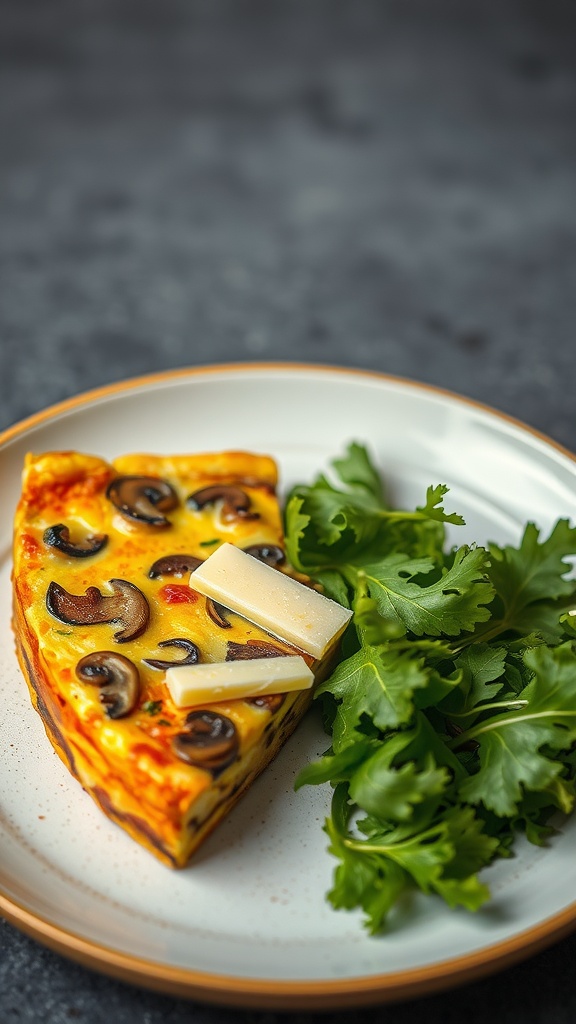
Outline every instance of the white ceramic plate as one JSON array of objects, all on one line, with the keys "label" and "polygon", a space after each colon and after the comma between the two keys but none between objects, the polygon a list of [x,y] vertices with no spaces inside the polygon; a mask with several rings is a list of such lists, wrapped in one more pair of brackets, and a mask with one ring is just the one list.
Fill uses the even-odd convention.
[{"label": "white ceramic plate", "polygon": [[494,897],[486,909],[474,915],[450,911],[433,899],[417,898],[386,935],[370,939],[356,913],[334,912],[324,900],[334,867],[321,827],[331,798],[328,786],[292,792],[297,769],[328,744],[313,711],[275,762],[203,848],[192,867],[177,874],[162,866],[104,817],[56,758],[32,707],[14,655],[10,626],[10,552],[12,515],[19,491],[24,452],[73,447],[108,457],[133,450],[168,452],[245,448],[270,453],[279,460],[284,487],[313,478],[352,439],[367,443],[382,469],[391,499],[400,505],[419,503],[429,483],[446,483],[452,489],[448,505],[466,516],[468,525],[457,532],[459,540],[517,541],[526,517],[548,529],[559,515],[576,519],[576,463],[571,455],[522,425],[454,395],[383,376],[334,368],[272,364],[216,367],[143,378],[78,397],[10,429],[0,440],[0,473],[3,505],[0,526],[0,675],[2,690],[0,729],[0,908],[10,921],[53,948],[98,970],[175,994],[241,1006],[295,1008],[341,1007],[417,995],[486,973],[527,955],[569,931],[576,923],[576,817],[545,850],[519,844],[515,857],[484,872]]}]

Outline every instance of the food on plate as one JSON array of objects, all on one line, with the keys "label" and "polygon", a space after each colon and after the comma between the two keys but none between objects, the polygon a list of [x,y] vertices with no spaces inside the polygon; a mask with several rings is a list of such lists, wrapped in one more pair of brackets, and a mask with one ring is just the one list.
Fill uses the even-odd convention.
[{"label": "food on plate", "polygon": [[[27,456],[15,522],[13,582],[13,620],[18,656],[34,702],[55,750],[105,814],[166,864],[180,868],[278,752],[309,706],[313,683],[331,666],[338,638],[352,614],[315,592],[306,576],[293,573],[285,556],[282,520],[276,495],[277,469],[271,457],[243,452],[165,456],[132,453],[109,462],[92,455],[66,450]],[[240,602],[234,609],[195,588],[190,574],[201,569],[209,574],[210,558],[227,548],[239,556],[248,580],[255,568],[265,570],[264,578],[294,588],[305,611],[321,602],[335,618],[310,650],[297,645],[268,601],[265,624],[258,609],[249,621]],[[233,580],[226,592],[233,602]]]},{"label": "food on plate", "polygon": [[544,846],[574,806],[576,767],[576,526],[560,518],[546,536],[530,521],[515,545],[457,543],[462,516],[445,510],[446,485],[430,486],[419,507],[403,511],[391,505],[366,447],[353,442],[328,474],[292,488],[282,517],[276,496],[277,470],[271,457],[239,452],[187,456],[127,455],[112,462],[71,451],[27,457],[14,537],[14,626],[20,662],[51,742],[69,768],[108,816],[168,865],[181,867],[273,758],[316,696],[321,701],[331,744],[322,758],[302,769],[295,786],[330,783],[335,791],[325,827],[336,866],[329,899],[335,908],[362,910],[369,931],[376,932],[417,892],[442,897],[450,906],[475,911],[490,897],[485,869],[495,858],[512,855],[518,835]]},{"label": "food on plate", "polygon": [[450,906],[476,910],[489,898],[488,873],[477,873],[499,856],[511,856],[517,834],[544,846],[574,806],[576,763],[576,581],[572,570],[576,553],[576,527],[560,518],[545,539],[535,524],[528,522],[518,544],[453,545],[464,519],[443,509],[447,486],[430,487],[420,507],[404,511],[391,507],[384,494],[380,477],[365,447],[353,443],[333,465],[336,474],[293,489],[286,506],[287,553],[292,565],[321,583],[326,595],[355,610],[343,660],[317,690],[332,742],[322,759],[302,769],[296,785],[331,783],[334,788],[331,813],[324,826],[337,864],[329,899],[337,909],[361,908],[369,931],[378,932],[417,891],[442,897]]}]

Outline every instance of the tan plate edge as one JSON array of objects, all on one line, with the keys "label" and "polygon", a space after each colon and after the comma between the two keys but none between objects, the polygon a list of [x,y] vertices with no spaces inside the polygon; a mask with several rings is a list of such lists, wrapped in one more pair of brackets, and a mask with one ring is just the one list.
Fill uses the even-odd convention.
[{"label": "tan plate edge", "polygon": [[10,426],[0,433],[0,448],[31,429],[58,416],[114,395],[172,381],[224,373],[248,373],[284,370],[292,372],[329,373],[391,383],[445,397],[489,414],[522,430],[543,441],[560,453],[576,462],[576,454],[547,435],[523,421],[480,401],[439,386],[383,372],[358,368],[323,364],[282,361],[211,364],[197,367],[182,367],[121,380],[88,390],[54,404]]},{"label": "tan plate edge", "polygon": [[0,911],[10,923],[51,950],[88,968],[128,983],[180,998],[193,999],[216,1005],[273,1010],[320,1010],[343,1009],[411,999],[468,983],[504,969],[541,951],[572,932],[576,924],[576,902],[559,914],[505,942],[485,947],[477,953],[440,962],[429,967],[403,971],[396,974],[361,976],[344,980],[306,981],[271,981],[202,972],[167,966],[128,955],[85,939],[43,920],[0,894]]}]

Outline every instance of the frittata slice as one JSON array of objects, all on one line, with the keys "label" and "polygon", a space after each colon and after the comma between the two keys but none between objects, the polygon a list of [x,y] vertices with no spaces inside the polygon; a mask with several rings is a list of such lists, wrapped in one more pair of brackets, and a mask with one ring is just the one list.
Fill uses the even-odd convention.
[{"label": "frittata slice", "polygon": [[302,654],[316,675],[326,668],[330,656],[319,662],[191,589],[189,573],[223,542],[229,542],[289,574],[284,554],[281,513],[276,495],[277,467],[269,456],[235,451],[193,455],[131,454],[109,462],[92,455],[66,451],[27,456],[15,522],[13,584],[13,622],[19,661],[51,743],[68,768],[107,815],[167,865],[181,868],[276,754],[308,708],[311,691],[209,703],[192,711],[174,706],[164,680],[168,668],[176,663],[213,662]]}]

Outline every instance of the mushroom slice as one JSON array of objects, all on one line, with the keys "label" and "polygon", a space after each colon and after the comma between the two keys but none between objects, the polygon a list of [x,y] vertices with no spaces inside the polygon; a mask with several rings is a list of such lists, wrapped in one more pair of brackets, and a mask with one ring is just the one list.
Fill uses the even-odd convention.
[{"label": "mushroom slice", "polygon": [[194,510],[201,510],[206,506],[222,501],[222,518],[227,521],[240,518],[245,519],[255,519],[260,518],[259,513],[250,511],[250,499],[244,490],[234,485],[214,485],[197,490],[187,498],[187,506]]},{"label": "mushroom slice", "polygon": [[[267,641],[259,640],[245,643],[238,643],[230,640],[227,645],[226,661],[243,660],[289,656],[288,652]],[[279,693],[245,698],[247,703],[262,708],[266,708],[272,713],[278,710],[284,702],[286,693]]]},{"label": "mushroom slice", "polygon": [[162,513],[176,507],[178,500],[176,493],[172,487],[167,481],[157,477],[147,476],[119,476],[112,480],[107,489],[107,497],[122,514],[134,520],[158,527],[164,527],[169,525],[169,521]]},{"label": "mushroom slice", "polygon": [[226,716],[207,710],[197,710],[189,713],[185,721],[185,729],[174,737],[172,743],[173,750],[179,758],[189,764],[208,770],[214,774],[218,774],[236,758],[240,746],[235,724]]},{"label": "mushroom slice", "polygon": [[284,563],[285,559],[285,553],[279,546],[270,544],[262,544],[258,545],[252,545],[243,549],[247,553],[267,564],[271,566],[276,566]]},{"label": "mushroom slice", "polygon": [[78,558],[88,557],[97,554],[106,544],[109,537],[105,534],[94,534],[86,536],[84,540],[76,543],[71,541],[69,528],[64,524],[59,523],[49,527],[44,531],[43,540],[46,545],[54,548],[68,556]]},{"label": "mushroom slice", "polygon": [[162,648],[167,647],[172,647],[184,649],[187,653],[184,659],[175,661],[171,661],[158,659],[143,659],[144,663],[150,667],[161,670],[167,670],[172,667],[179,666],[196,664],[199,660],[199,651],[197,646],[192,641],[185,638],[176,638],[158,642],[158,646]]},{"label": "mushroom slice", "polygon": [[225,661],[248,660],[285,656],[289,656],[290,652],[288,652],[267,641],[260,640],[243,643],[228,641]]},{"label": "mushroom slice", "polygon": [[223,605],[215,601],[211,598],[206,598],[206,609],[207,613],[216,626],[223,628],[230,628],[232,624],[227,620],[224,613],[228,610]]},{"label": "mushroom slice", "polygon": [[180,577],[188,574],[195,570],[201,564],[203,560],[193,555],[181,553],[164,556],[156,560],[150,568],[148,574],[149,578],[155,579],[164,576],[175,576]]},{"label": "mushroom slice", "polygon": [[115,652],[107,651],[97,651],[86,656],[79,661],[76,667],[76,675],[82,682],[94,684],[100,687],[99,699],[108,718],[115,719],[124,717],[133,711],[138,701],[140,690],[140,681],[137,667],[126,657]]},{"label": "mushroom slice", "polygon": [[139,637],[147,627],[149,619],[149,606],[145,597],[139,589],[128,581],[112,578],[109,582],[113,589],[113,594],[109,596],[102,595],[97,587],[93,586],[88,587],[84,595],[75,595],[68,592],[60,585],[52,581],[49,586],[46,597],[46,605],[49,612],[61,621],[71,625],[86,625],[112,622],[121,625],[120,630],[114,634],[114,641],[123,642]]}]

